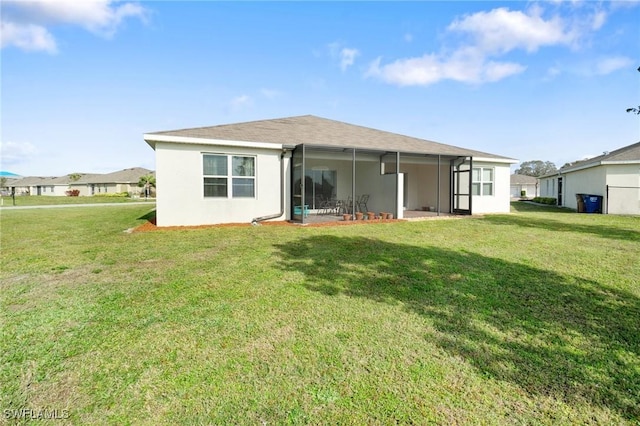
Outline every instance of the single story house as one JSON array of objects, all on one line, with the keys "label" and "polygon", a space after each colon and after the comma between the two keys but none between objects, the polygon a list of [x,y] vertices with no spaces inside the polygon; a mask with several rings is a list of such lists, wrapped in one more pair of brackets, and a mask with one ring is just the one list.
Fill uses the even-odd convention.
[{"label": "single story house", "polygon": [[512,198],[530,197],[531,198],[538,196],[539,192],[538,179],[535,177],[519,174],[512,174],[510,178],[510,193]]},{"label": "single story house", "polygon": [[52,183],[57,177],[47,177],[29,176],[9,182],[7,187],[12,188],[16,195],[54,195],[54,189]]},{"label": "single story house", "polygon": [[81,179],[86,179],[94,176],[98,176],[100,175],[88,174],[81,173],[83,174],[71,174],[58,177],[45,178],[39,182],[37,186],[32,187],[30,194],[33,195],[56,196],[66,196],[68,191],[71,189],[71,185]]},{"label": "single story house", "polygon": [[134,196],[144,196],[144,188],[137,187],[141,177],[147,175],[154,175],[154,172],[145,168],[136,167],[105,174],[97,174],[77,173],[56,177],[41,177],[33,176],[17,179],[6,185],[10,188],[15,188],[15,195],[66,196],[69,190],[78,190],[80,196],[90,196],[99,194],[120,193],[127,192]]},{"label": "single story house", "polygon": [[625,214],[640,215],[640,142],[612,151],[596,157],[568,164],[562,167],[558,172],[540,177],[540,196],[556,198],[558,205],[574,209],[578,208],[577,194],[596,195],[602,197],[602,213],[609,214]]},{"label": "single story house", "polygon": [[355,211],[363,205],[367,211],[392,213],[401,219],[405,210],[416,210],[430,207],[436,212],[465,214],[506,212],[510,210],[509,183],[510,165],[517,161],[509,158],[313,116],[307,115],[294,117],[149,133],[143,138],[156,152],[156,184],[160,190],[156,202],[156,220],[158,226],[178,226],[246,222],[256,223],[265,220],[289,220],[305,224],[311,211],[318,212],[327,201],[340,200],[345,211]]},{"label": "single story house", "polygon": [[69,189],[76,189],[80,191],[79,196],[89,196],[103,194],[128,193],[133,196],[144,196],[144,188],[138,187],[138,183],[141,177],[154,174],[154,172],[145,168],[137,167],[133,167],[106,174],[99,174],[85,175],[76,181],[69,183]]}]

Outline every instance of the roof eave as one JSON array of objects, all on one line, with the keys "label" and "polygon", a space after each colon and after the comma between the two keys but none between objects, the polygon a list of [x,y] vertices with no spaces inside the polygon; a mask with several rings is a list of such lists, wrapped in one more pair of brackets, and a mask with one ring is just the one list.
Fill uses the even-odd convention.
[{"label": "roof eave", "polygon": [[279,143],[259,142],[240,141],[202,138],[152,134],[145,134],[144,139],[154,150],[157,142],[185,144],[210,145],[251,148],[271,149],[280,150],[289,147],[287,145]]},{"label": "roof eave", "polygon": [[[606,165],[615,165],[636,164],[640,164],[640,160],[621,160],[617,161],[613,160],[606,161],[599,161],[573,167],[571,167],[564,169],[562,169],[558,172],[561,174],[578,171],[590,168],[595,167]],[[544,176],[543,177],[555,176],[555,173],[550,175]]]},{"label": "roof eave", "polygon": [[518,163],[518,160],[509,158],[496,158],[488,157],[474,156],[472,157],[474,161],[484,162],[501,163],[510,164],[514,164]]}]

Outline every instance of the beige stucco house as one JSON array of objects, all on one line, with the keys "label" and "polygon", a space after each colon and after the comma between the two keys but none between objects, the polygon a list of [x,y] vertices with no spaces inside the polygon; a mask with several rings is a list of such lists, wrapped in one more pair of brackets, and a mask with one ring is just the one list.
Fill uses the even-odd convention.
[{"label": "beige stucco house", "polygon": [[154,172],[145,168],[136,167],[105,174],[76,173],[57,177],[40,177],[34,176],[21,178],[13,181],[10,186],[14,188],[17,195],[66,196],[69,190],[78,190],[80,196],[89,196],[103,194],[128,193],[134,196],[143,195],[144,188],[138,187],[138,182],[142,176],[155,174]]},{"label": "beige stucco house", "polygon": [[405,211],[431,207],[435,212],[467,214],[509,212],[509,183],[510,167],[516,160],[500,156],[313,116],[303,116],[149,133],[143,138],[156,152],[157,226],[193,225],[284,220],[306,223],[310,212],[319,212],[327,202],[337,199],[348,212],[363,208],[360,202],[366,198],[365,209],[376,212],[387,211],[402,219]]},{"label": "beige stucco house", "polygon": [[557,198],[557,205],[575,209],[579,208],[576,194],[588,194],[602,197],[602,213],[609,214],[629,214],[636,215],[640,214],[640,142],[610,152],[606,152],[602,155],[589,159],[575,162],[564,166],[557,172],[540,178],[540,195],[544,197],[550,197]]},{"label": "beige stucco house", "polygon": [[128,193],[133,196],[141,196],[143,188],[138,187],[138,183],[141,177],[149,174],[153,175],[154,172],[145,168],[137,167],[133,167],[106,174],[99,174],[85,175],[76,181],[69,184],[69,189],[78,189],[81,196],[87,196],[103,194]]}]

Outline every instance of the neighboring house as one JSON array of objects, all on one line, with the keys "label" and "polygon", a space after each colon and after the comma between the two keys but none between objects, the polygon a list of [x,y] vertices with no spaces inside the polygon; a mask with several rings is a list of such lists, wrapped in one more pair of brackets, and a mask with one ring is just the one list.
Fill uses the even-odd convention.
[{"label": "neighboring house", "polygon": [[5,196],[11,195],[11,188],[15,186],[14,182],[15,183],[23,178],[16,175],[14,175],[19,177],[12,177],[8,175],[0,175],[1,180],[2,178],[2,183],[3,183],[0,188],[0,195]]},{"label": "neighboring house", "polygon": [[78,189],[80,192],[79,196],[89,196],[103,194],[128,193],[133,196],[138,196],[143,195],[144,188],[138,187],[138,183],[141,177],[150,174],[154,175],[154,172],[145,168],[134,167],[106,174],[101,174],[85,175],[76,181],[69,184],[69,189]]},{"label": "neighboring house", "polygon": [[540,178],[540,195],[544,197],[552,197],[557,199],[557,205],[577,209],[578,205],[576,194],[598,195],[602,197],[602,212],[610,214],[640,214],[640,142],[610,152],[606,152],[600,156],[565,165],[559,171]]},{"label": "neighboring house", "polygon": [[13,181],[8,185],[15,191],[15,195],[53,195],[54,189],[52,183],[55,177],[45,177],[29,176]]},{"label": "neighboring house", "polygon": [[437,212],[466,214],[510,212],[509,182],[510,166],[518,161],[509,158],[308,115],[303,116],[144,134],[144,140],[156,151],[156,182],[160,192],[157,198],[157,226],[193,225],[274,220],[289,220],[305,223],[307,211],[320,209],[326,199],[346,200],[347,208],[355,207],[355,199],[368,195],[367,210],[393,213],[396,218],[402,218],[405,209],[415,210],[432,205]]},{"label": "neighboring house", "polygon": [[154,175],[153,171],[143,168],[136,167],[105,174],[91,174],[81,173],[76,176],[72,174],[59,177],[26,177],[14,180],[6,184],[9,188],[14,187],[16,195],[66,196],[67,191],[77,189],[80,196],[89,196],[99,194],[111,194],[128,192],[131,196],[144,196],[144,188],[137,187],[141,177],[147,175]]},{"label": "neighboring house", "polygon": [[37,191],[30,194],[34,195],[59,196],[66,196],[68,191],[70,190],[73,183],[79,181],[80,179],[99,175],[81,173],[83,174],[72,174],[53,178],[49,178],[43,183],[41,191],[38,193]]},{"label": "neighboring house", "polygon": [[519,174],[512,174],[510,177],[510,193],[512,198],[528,197],[531,198],[538,196],[539,192],[538,179],[535,177]]}]

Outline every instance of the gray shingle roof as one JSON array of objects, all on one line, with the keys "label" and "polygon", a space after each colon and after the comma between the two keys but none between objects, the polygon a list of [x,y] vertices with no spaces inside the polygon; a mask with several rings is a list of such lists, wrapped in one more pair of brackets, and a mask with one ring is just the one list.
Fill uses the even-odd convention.
[{"label": "gray shingle roof", "polygon": [[106,174],[85,175],[75,183],[79,184],[116,183],[132,183],[137,184],[141,176],[154,173],[152,171],[145,168],[138,167],[134,167]]},{"label": "gray shingle roof", "polygon": [[510,183],[515,185],[522,184],[536,184],[538,180],[536,177],[528,176],[529,175],[516,174],[512,174],[510,177]]},{"label": "gray shingle roof", "polygon": [[574,162],[568,165],[563,166],[560,170],[562,172],[570,171],[574,169],[595,166],[599,165],[604,162],[640,162],[640,142],[617,149],[599,156],[584,160]]},{"label": "gray shingle roof", "polygon": [[154,135],[172,136],[204,139],[270,143],[276,144],[322,146],[410,153],[459,156],[471,156],[510,160],[510,158],[440,143],[332,120],[309,115],[258,121],[167,131],[153,132],[145,135],[145,139],[153,146]]},{"label": "gray shingle roof", "polygon": [[51,182],[57,178],[53,177],[28,176],[23,178],[15,180],[11,184],[11,186],[19,187],[36,186],[51,185]]},{"label": "gray shingle roof", "polygon": [[149,174],[155,175],[155,172],[142,167],[134,167],[106,174],[102,174],[80,173],[81,177],[78,180],[72,181],[70,175],[66,175],[57,177],[46,177],[32,176],[14,180],[12,181],[10,186],[22,187],[31,186],[68,185],[96,184],[127,183],[132,183],[137,184],[141,176]]}]

